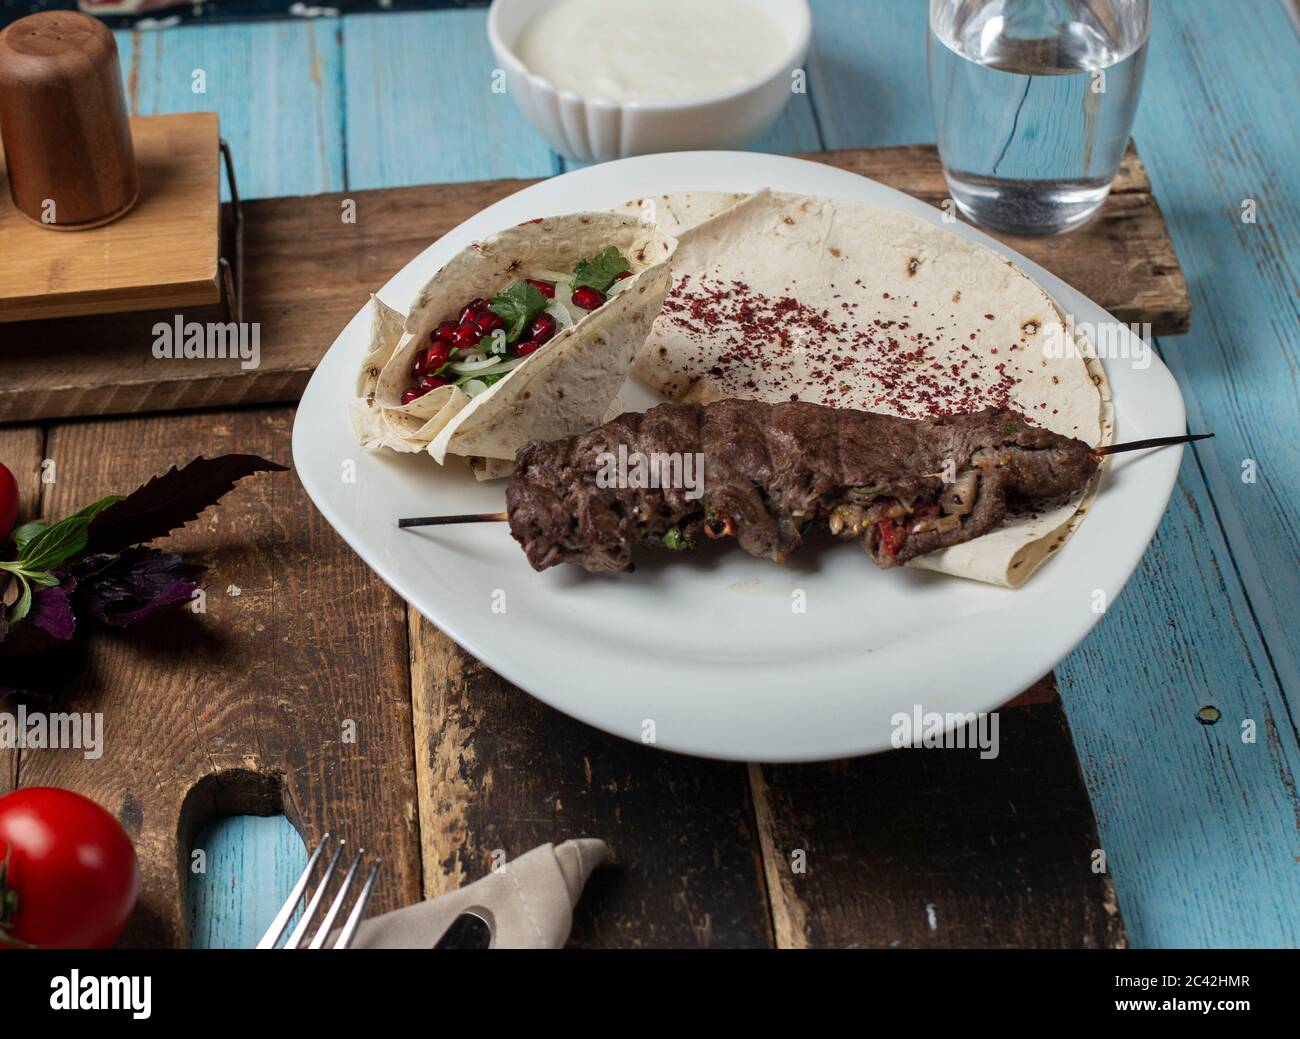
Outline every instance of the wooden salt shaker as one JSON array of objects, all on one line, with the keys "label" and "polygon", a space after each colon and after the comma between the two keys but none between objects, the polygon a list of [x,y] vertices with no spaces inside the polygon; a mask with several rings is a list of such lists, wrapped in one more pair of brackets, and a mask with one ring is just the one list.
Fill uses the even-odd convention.
[{"label": "wooden salt shaker", "polygon": [[103,225],[125,214],[137,200],[139,185],[114,37],[101,21],[74,11],[50,10],[23,17],[0,32],[0,136],[3,140],[11,196],[18,210],[40,225],[59,230],[78,230]]}]

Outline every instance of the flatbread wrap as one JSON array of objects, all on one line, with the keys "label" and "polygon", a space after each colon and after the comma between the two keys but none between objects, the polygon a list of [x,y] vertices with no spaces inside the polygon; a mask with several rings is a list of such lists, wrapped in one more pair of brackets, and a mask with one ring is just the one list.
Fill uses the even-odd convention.
[{"label": "flatbread wrap", "polygon": [[[987,407],[1010,408],[1046,429],[1099,446],[1113,441],[1113,415],[1104,370],[1084,344],[1076,343],[1052,298],[1019,268],[988,248],[914,217],[869,205],[762,190],[735,203],[717,194],[659,197],[655,208],[675,215],[711,214],[694,225],[679,220],[675,229],[681,243],[673,260],[673,286],[634,364],[633,375],[670,399],[702,403],[728,397],[777,402],[795,400],[915,418],[979,411]],[[912,566],[1010,587],[1021,585],[1075,530],[1095,494],[1100,471],[1086,489],[1068,500],[1016,516],[978,539],[913,559]]]},{"label": "flatbread wrap", "polygon": [[349,415],[358,441],[368,448],[430,453],[441,464],[451,455],[478,460],[476,472],[500,476],[506,467],[485,461],[509,462],[520,445],[534,438],[567,435],[598,424],[621,387],[669,286],[669,263],[677,245],[675,238],[635,214],[580,213],[534,220],[469,245],[438,271],[418,294],[405,317],[373,297],[371,339],[360,365]]}]

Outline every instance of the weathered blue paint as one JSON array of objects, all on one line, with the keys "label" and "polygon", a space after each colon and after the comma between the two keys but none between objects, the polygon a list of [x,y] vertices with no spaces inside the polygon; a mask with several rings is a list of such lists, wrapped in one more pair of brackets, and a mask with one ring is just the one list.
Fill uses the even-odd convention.
[{"label": "weathered blue paint", "polygon": [[351,188],[379,188],[411,184],[550,175],[558,170],[556,158],[504,92],[494,92],[494,62],[486,36],[484,10],[465,10],[357,16],[344,18],[344,57],[348,183]]},{"label": "weathered blue paint", "polygon": [[307,856],[302,839],[283,817],[238,816],[221,819],[202,830],[193,846],[189,884],[189,920],[192,948],[252,948],[260,938],[291,891],[294,883],[306,864]]},{"label": "weathered blue paint", "polygon": [[241,194],[249,198],[319,193],[343,188],[343,172],[340,20],[321,19],[182,27],[161,31],[115,33],[132,115],[211,110],[219,113],[221,134],[231,145]]}]

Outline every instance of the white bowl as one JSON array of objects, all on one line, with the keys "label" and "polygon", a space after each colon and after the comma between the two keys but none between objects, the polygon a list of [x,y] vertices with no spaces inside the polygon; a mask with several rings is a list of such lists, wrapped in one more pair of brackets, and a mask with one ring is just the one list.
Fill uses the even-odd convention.
[{"label": "white bowl", "polygon": [[692,100],[623,102],[586,98],[557,86],[528,70],[513,50],[524,27],[551,0],[493,0],[488,17],[488,35],[497,63],[505,72],[507,89],[523,113],[558,153],[582,162],[603,161],[656,152],[734,148],[751,141],[771,125],[791,97],[793,72],[803,64],[811,36],[811,12],[806,0],[754,0],[786,34],[789,42],[784,60],[771,73],[733,90]]}]

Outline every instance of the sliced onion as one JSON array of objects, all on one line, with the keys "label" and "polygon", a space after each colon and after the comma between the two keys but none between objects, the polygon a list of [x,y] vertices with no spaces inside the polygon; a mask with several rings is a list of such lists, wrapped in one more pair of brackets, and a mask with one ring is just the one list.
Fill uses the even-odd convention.
[{"label": "sliced onion", "polygon": [[527,276],[530,279],[536,281],[554,282],[569,281],[573,275],[557,271],[539,270]]},{"label": "sliced onion", "polygon": [[451,365],[451,370],[459,374],[479,373],[501,362],[497,356],[490,355],[478,360],[456,362]]},{"label": "sliced onion", "polygon": [[944,513],[955,516],[967,515],[972,511],[977,489],[978,474],[971,469],[959,474],[952,485],[944,489],[939,501]]},{"label": "sliced onion", "polygon": [[568,309],[558,301],[553,299],[548,302],[546,312],[556,320],[557,326],[557,333],[572,326],[575,322]]},{"label": "sliced onion", "polygon": [[468,397],[472,398],[484,392],[489,388],[488,384],[479,379],[472,379],[462,385],[460,388]]},{"label": "sliced onion", "polygon": [[528,360],[528,356],[517,357],[502,361],[495,358],[491,358],[492,363],[488,365],[477,365],[470,374],[481,376],[504,374],[514,369]]},{"label": "sliced onion", "polygon": [[939,517],[927,517],[917,521],[911,526],[909,533],[916,534],[933,530],[941,533],[945,533],[959,529],[963,523],[958,515],[946,515]]},{"label": "sliced onion", "polygon": [[571,280],[556,281],[554,302],[567,311],[570,317],[570,323],[576,323],[589,313],[576,305],[572,302]]}]

